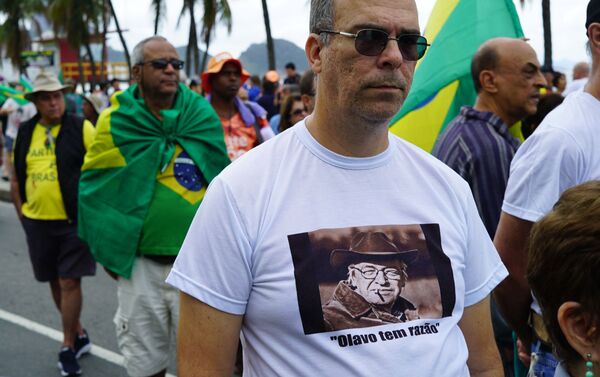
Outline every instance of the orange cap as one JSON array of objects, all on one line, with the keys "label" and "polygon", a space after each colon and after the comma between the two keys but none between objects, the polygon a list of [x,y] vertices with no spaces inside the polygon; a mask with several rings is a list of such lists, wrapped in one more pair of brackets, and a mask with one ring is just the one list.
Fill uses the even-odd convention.
[{"label": "orange cap", "polygon": [[236,64],[240,68],[241,78],[241,83],[243,83],[251,76],[247,71],[243,69],[241,62],[233,57],[230,53],[226,52],[221,52],[213,57],[209,60],[207,70],[202,73],[202,88],[206,93],[210,93],[212,89],[209,79],[211,75],[219,73],[222,69],[225,64],[230,62]]}]

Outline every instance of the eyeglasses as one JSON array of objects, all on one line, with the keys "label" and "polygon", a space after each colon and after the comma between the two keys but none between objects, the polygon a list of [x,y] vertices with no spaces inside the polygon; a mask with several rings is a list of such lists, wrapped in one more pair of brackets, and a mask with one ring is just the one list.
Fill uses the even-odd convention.
[{"label": "eyeglasses", "polygon": [[408,61],[416,61],[423,57],[429,45],[426,38],[418,34],[403,34],[399,35],[395,38],[389,36],[387,32],[375,29],[363,29],[354,34],[340,31],[322,30],[319,33],[337,34],[355,39],[355,48],[358,53],[367,56],[376,56],[381,54],[385,49],[389,40],[395,40],[404,59]]},{"label": "eyeglasses", "polygon": [[46,129],[46,139],[44,143],[45,147],[48,149],[52,149],[55,143],[55,139],[52,133],[51,128],[52,127],[45,127]]},{"label": "eyeglasses", "polygon": [[303,109],[298,109],[294,110],[291,114],[291,115],[296,116],[301,115],[305,113],[305,110]]},{"label": "eyeglasses", "polygon": [[139,63],[143,65],[146,64],[150,64],[154,69],[161,70],[165,69],[169,64],[176,70],[181,70],[184,66],[184,61],[177,59],[157,59],[149,61]]},{"label": "eyeglasses", "polygon": [[378,273],[382,272],[387,279],[392,280],[401,280],[402,276],[399,270],[389,267],[385,267],[381,269],[378,269],[374,267],[365,267],[362,270],[355,267],[349,267],[353,269],[360,271],[363,277],[367,279],[375,279]]}]

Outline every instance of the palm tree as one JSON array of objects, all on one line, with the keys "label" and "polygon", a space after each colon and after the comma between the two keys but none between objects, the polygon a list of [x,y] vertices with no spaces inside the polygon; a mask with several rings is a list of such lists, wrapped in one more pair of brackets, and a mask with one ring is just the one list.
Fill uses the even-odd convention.
[{"label": "palm tree", "polygon": [[186,48],[186,52],[185,63],[186,61],[185,71],[188,77],[191,75],[192,69],[192,65],[197,68],[200,60],[199,56],[198,39],[196,26],[195,13],[196,0],[184,0],[182,9],[181,10],[177,22],[177,27],[179,27],[181,20],[186,13],[189,13],[190,19],[190,27],[189,31],[188,44]]},{"label": "palm tree", "polygon": [[19,69],[20,73],[24,73],[23,62],[21,56],[22,52],[31,48],[31,41],[29,33],[25,25],[26,20],[34,13],[42,11],[43,7],[42,1],[38,0],[24,0],[20,1],[8,0],[0,0],[0,14],[5,17],[4,22],[0,27],[0,51],[4,56],[8,57],[13,65]]},{"label": "palm tree", "polygon": [[204,0],[204,15],[202,21],[201,35],[205,44],[205,49],[200,69],[201,73],[205,69],[208,57],[208,51],[210,44],[211,37],[217,22],[217,16],[220,22],[224,22],[229,33],[231,33],[232,25],[232,21],[231,10],[227,0]]},{"label": "palm tree", "polygon": [[269,70],[276,70],[275,57],[275,53],[273,39],[271,33],[270,23],[268,10],[267,1],[266,0],[262,0],[263,16],[266,32],[267,38],[267,42],[268,62]]},{"label": "palm tree", "polygon": [[115,23],[116,30],[124,50],[125,58],[127,63],[128,69],[129,81],[131,80],[132,72],[131,60],[129,52],[121,29],[115,11],[114,7],[111,0],[107,0],[108,6],[113,19]]},{"label": "palm tree", "polygon": [[91,67],[92,83],[94,82],[96,77],[95,62],[91,48],[91,41],[92,31],[96,36],[99,32],[99,25],[101,21],[103,12],[102,0],[89,0],[85,1],[73,0],[53,0],[49,3],[48,10],[49,19],[53,22],[56,36],[61,31],[65,32],[67,41],[72,48],[78,53],[78,57],[80,73],[80,80],[84,79],[82,66],[81,62],[82,58],[80,53],[81,47],[84,47],[89,58]]},{"label": "palm tree", "polygon": [[[553,70],[552,51],[551,21],[550,10],[550,0],[541,0],[542,10],[543,31],[544,37],[544,68],[549,70]],[[520,0],[521,6],[524,6],[526,0]]]},{"label": "palm tree", "polygon": [[165,2],[162,0],[152,0],[151,3],[151,7],[153,8],[155,17],[154,22],[154,35],[158,35],[158,29],[160,22],[164,17],[166,11],[165,6]]}]

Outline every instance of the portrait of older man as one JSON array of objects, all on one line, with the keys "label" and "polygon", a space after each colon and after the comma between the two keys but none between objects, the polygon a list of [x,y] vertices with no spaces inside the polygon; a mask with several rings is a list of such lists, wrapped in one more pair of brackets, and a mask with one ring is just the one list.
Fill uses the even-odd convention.
[{"label": "portrait of older man", "polygon": [[418,310],[411,302],[400,296],[408,277],[406,270],[409,263],[415,259],[418,251],[414,250],[400,251],[384,232],[358,232],[352,239],[349,249],[334,249],[330,255],[330,264],[336,269],[347,267],[347,279],[339,282],[331,298],[323,307],[323,315],[326,328],[330,331],[352,328],[375,326],[390,323],[405,322],[419,318]]}]

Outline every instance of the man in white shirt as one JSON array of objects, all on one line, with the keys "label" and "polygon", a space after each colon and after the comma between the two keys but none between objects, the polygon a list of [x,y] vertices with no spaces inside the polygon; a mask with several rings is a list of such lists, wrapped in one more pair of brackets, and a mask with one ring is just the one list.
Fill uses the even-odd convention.
[{"label": "man in white shirt", "polygon": [[[287,131],[243,155],[214,179],[194,220],[167,281],[182,290],[178,350],[178,371],[181,376],[231,376],[241,329],[244,354],[244,376],[502,376],[502,367],[491,329],[489,293],[507,274],[484,228],[467,184],[456,174],[428,153],[388,133],[388,125],[408,94],[417,60],[426,52],[427,42],[420,34],[415,0],[312,0],[310,33],[306,45],[307,58],[316,76],[316,104],[313,114]],[[399,321],[381,321],[333,331],[325,325],[323,306],[331,297],[343,275],[329,262],[333,250],[347,248],[350,244],[356,252],[398,254],[395,250],[416,250],[417,262],[408,264],[406,283],[401,295],[418,309],[418,314]],[[393,245],[361,248],[352,239],[359,234],[383,234]],[[352,263],[362,270],[371,259],[364,255]],[[350,278],[349,292],[357,291],[356,280]],[[376,279],[383,279],[384,271],[375,272]],[[388,279],[398,277],[388,271]],[[382,310],[371,314],[384,315]]]},{"label": "man in white shirt", "polygon": [[583,91],[585,85],[587,84],[590,71],[590,65],[586,62],[579,62],[573,67],[572,76],[573,81],[568,84],[564,92],[562,93],[565,97],[569,94],[574,92]]},{"label": "man in white shirt", "polygon": [[[552,349],[543,327],[539,305],[532,298],[529,286],[525,278],[529,234],[533,224],[552,209],[562,192],[571,187],[600,177],[600,155],[598,147],[600,143],[600,53],[600,0],[592,0],[588,3],[586,28],[593,64],[593,70],[584,91],[573,93],[566,98],[563,103],[548,115],[537,129],[518,150],[512,162],[500,220],[494,242],[511,275],[495,290],[495,296],[506,320],[517,333],[523,345],[523,360],[528,363],[527,356],[536,352],[536,368],[542,368],[545,364],[550,366],[545,375],[552,375],[557,362],[552,355]],[[535,369],[536,375],[541,375],[542,369]]]},{"label": "man in white shirt", "polygon": [[[17,135],[20,124],[27,121],[38,113],[34,104],[30,102],[21,104],[12,98],[8,98],[3,104],[0,110],[0,115],[7,115],[7,125],[4,143],[4,154],[3,159],[4,163],[3,167],[4,171],[2,175],[10,178],[11,166],[11,157],[14,141]],[[18,85],[14,88],[19,91],[23,90],[22,86]]]}]

